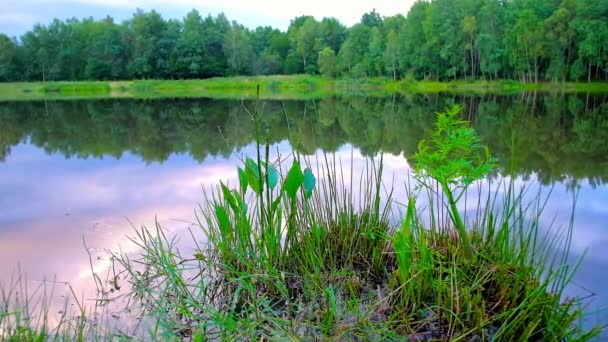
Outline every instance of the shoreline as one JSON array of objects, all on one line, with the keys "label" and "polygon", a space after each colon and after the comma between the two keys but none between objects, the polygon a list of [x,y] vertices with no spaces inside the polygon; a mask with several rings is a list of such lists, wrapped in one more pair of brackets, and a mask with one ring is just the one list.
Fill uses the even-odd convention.
[{"label": "shoreline", "polygon": [[558,83],[548,82],[533,84],[514,81],[485,81],[481,80],[469,81],[462,80],[452,81],[418,81],[394,80],[382,78],[356,79],[331,79],[320,76],[300,75],[222,77],[193,80],[142,80],[120,81],[76,81],[0,83],[0,101],[56,100],[81,99],[128,98],[139,99],[202,97],[224,99],[252,99],[256,97],[257,86],[260,85],[259,99],[276,100],[297,100],[316,99],[334,96],[359,96],[382,97],[397,94],[428,94],[445,93],[494,94],[504,95],[528,92],[555,93],[608,93],[608,82],[595,82],[591,83],[573,82]]}]

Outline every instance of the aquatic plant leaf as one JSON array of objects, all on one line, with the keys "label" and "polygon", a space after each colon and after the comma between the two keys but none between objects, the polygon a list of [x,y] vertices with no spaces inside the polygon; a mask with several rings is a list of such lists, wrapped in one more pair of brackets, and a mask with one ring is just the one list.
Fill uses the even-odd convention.
[{"label": "aquatic plant leaf", "polygon": [[240,189],[243,194],[245,194],[247,190],[248,184],[246,172],[241,168],[239,166],[238,171],[238,175],[239,179]]},{"label": "aquatic plant leaf", "polygon": [[230,206],[234,213],[238,215],[239,211],[239,207],[235,198],[232,192],[227,186],[222,183],[220,183],[220,184],[224,198],[224,199]]},{"label": "aquatic plant leaf", "polygon": [[231,226],[229,218],[225,208],[224,207],[220,205],[216,205],[215,208],[215,212],[219,227],[222,239],[225,240],[229,239],[231,236]]},{"label": "aquatic plant leaf", "polygon": [[316,183],[316,179],[310,168],[306,168],[304,172],[303,177],[303,186],[304,194],[306,199],[310,198],[315,187]]},{"label": "aquatic plant leaf", "polygon": [[412,255],[412,250],[413,238],[411,232],[412,225],[414,221],[415,209],[415,198],[411,196],[408,200],[408,204],[406,217],[402,224],[401,230],[396,233],[393,237],[393,245],[398,266],[398,275],[402,283],[406,283],[408,281],[410,274]]},{"label": "aquatic plant leaf", "polygon": [[257,163],[250,158],[247,158],[246,163],[246,172],[248,183],[254,192],[259,195],[261,192],[264,185],[264,179],[260,175],[259,169]]},{"label": "aquatic plant leaf", "polygon": [[274,189],[278,183],[279,175],[277,171],[271,164],[267,164],[266,170],[267,174],[266,179],[268,186],[270,189]]},{"label": "aquatic plant leaf", "polygon": [[294,161],[294,162],[287,175],[283,184],[283,189],[292,200],[294,200],[297,194],[298,189],[300,188],[304,180],[304,176],[302,172],[301,167],[298,161]]},{"label": "aquatic plant leaf", "polygon": [[243,198],[236,190],[233,190],[233,194],[236,199],[237,200],[240,211],[243,215],[247,213],[248,207]]}]

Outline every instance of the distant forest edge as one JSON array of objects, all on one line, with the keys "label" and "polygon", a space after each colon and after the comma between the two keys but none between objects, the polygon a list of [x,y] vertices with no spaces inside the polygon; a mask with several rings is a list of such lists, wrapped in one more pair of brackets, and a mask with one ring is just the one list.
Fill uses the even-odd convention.
[{"label": "distant forest edge", "polygon": [[182,20],[164,19],[159,13],[139,10],[128,20],[117,24],[110,16],[102,20],[84,19],[55,20],[48,25],[37,25],[23,36],[12,38],[0,33],[0,82],[157,79],[194,79],[240,75],[301,74],[305,73],[344,78],[384,77],[394,79],[444,81],[449,80],[492,80],[507,79],[525,83],[608,80],[608,0],[435,0],[415,2],[407,14],[384,17],[374,11],[364,14],[358,24],[347,27],[334,18],[324,18],[319,21],[309,15],[293,18],[286,33],[268,26],[249,29],[223,15],[203,17],[198,11],[192,9]]}]

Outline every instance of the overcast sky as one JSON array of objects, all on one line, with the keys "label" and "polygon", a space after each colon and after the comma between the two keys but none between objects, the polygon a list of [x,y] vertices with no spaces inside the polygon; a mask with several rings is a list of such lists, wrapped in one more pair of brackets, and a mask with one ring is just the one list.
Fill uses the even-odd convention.
[{"label": "overcast sky", "polygon": [[268,25],[285,30],[293,17],[300,15],[312,15],[319,19],[323,17],[335,17],[349,26],[359,21],[362,14],[375,8],[381,15],[387,16],[399,13],[405,15],[414,0],[354,0],[348,1],[326,0],[199,0],[0,0],[0,31],[10,36],[19,36],[32,28],[35,23],[47,24],[54,18],[65,19],[73,17],[80,18],[87,17],[102,18],[110,14],[117,22],[130,18],[137,8],[148,10],[155,9],[165,18],[183,18],[188,11],[195,8],[203,15],[224,12],[230,20],[236,20],[240,23],[252,28],[261,25]]}]

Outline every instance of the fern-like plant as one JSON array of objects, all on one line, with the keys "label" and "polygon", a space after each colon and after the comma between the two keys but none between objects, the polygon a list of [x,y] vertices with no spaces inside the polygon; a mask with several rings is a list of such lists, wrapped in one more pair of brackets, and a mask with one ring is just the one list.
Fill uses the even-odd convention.
[{"label": "fern-like plant", "polygon": [[496,164],[495,158],[491,157],[486,146],[482,145],[474,129],[469,126],[469,122],[458,118],[461,108],[458,104],[442,112],[438,113],[434,129],[430,137],[421,141],[418,147],[418,151],[414,157],[414,168],[415,176],[424,184],[429,185],[426,181],[429,177],[435,180],[440,186],[446,197],[450,219],[457,231],[466,256],[471,258],[474,253],[473,248],[461,216],[456,205],[467,189],[473,182],[486,176],[493,170]]}]

